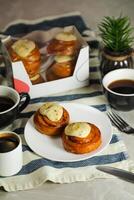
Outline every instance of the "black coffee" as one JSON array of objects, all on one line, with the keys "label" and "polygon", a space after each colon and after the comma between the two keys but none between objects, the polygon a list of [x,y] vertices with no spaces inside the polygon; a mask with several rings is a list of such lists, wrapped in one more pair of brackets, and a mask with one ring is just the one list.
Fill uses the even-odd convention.
[{"label": "black coffee", "polygon": [[126,79],[122,80],[118,80],[113,82],[108,85],[108,88],[113,91],[117,93],[124,94],[134,94],[134,81],[133,80],[129,80]]},{"label": "black coffee", "polygon": [[0,112],[3,112],[9,109],[13,106],[14,106],[15,102],[11,99],[8,97],[0,96]]},{"label": "black coffee", "polygon": [[11,134],[2,134],[2,137],[0,134],[0,153],[3,153],[11,151],[17,147],[19,143],[18,138]]}]

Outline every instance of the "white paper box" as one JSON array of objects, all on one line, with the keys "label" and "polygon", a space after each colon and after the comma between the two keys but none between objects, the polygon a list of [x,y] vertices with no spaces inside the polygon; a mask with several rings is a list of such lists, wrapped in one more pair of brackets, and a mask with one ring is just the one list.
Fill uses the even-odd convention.
[{"label": "white paper box", "polygon": [[12,63],[13,71],[13,75],[15,79],[17,79],[21,80],[27,84],[28,84],[30,88],[30,92],[29,93],[32,99],[33,98],[47,96],[58,93],[63,92],[77,88],[79,88],[85,86],[89,84],[89,47],[88,45],[83,39],[79,33],[73,25],[73,28],[78,38],[81,43],[81,48],[78,57],[73,75],[69,77],[52,81],[42,83],[34,85],[33,86],[26,71],[24,67],[22,62],[16,62]]}]

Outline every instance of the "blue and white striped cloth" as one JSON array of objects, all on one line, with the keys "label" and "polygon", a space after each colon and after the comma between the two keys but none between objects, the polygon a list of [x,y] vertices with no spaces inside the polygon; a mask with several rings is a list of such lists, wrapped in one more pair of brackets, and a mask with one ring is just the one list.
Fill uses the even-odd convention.
[{"label": "blue and white striped cloth", "polygon": [[113,127],[113,134],[112,139],[110,143],[106,149],[102,152],[91,158],[82,161],[72,162],[58,162],[49,160],[41,157],[35,154],[27,145],[23,136],[24,130],[25,125],[28,119],[32,116],[35,111],[37,106],[43,102],[50,101],[60,101],[73,102],[80,103],[92,106],[98,109],[103,112],[105,112],[107,108],[107,103],[102,91],[100,84],[99,77],[99,71],[98,48],[98,42],[95,37],[93,32],[87,27],[81,17],[80,13],[72,13],[67,15],[48,18],[36,21],[18,21],[9,25],[3,32],[8,35],[25,34],[30,32],[34,30],[48,30],[54,27],[62,27],[70,25],[75,25],[80,32],[90,45],[90,86],[78,89],[64,93],[51,96],[47,97],[36,98],[31,100],[28,106],[8,129],[12,130],[21,135],[23,143],[23,155],[24,161],[22,169],[17,175],[10,177],[4,178],[0,176],[0,186],[3,186],[6,191],[13,191],[31,189],[40,185],[49,180],[56,183],[69,183],[79,181],[89,181],[96,178],[110,178],[111,176],[95,169],[96,165],[108,165],[117,167],[125,169],[129,171],[134,171],[134,166],[133,162],[129,160],[126,148],[120,134],[117,129]]}]

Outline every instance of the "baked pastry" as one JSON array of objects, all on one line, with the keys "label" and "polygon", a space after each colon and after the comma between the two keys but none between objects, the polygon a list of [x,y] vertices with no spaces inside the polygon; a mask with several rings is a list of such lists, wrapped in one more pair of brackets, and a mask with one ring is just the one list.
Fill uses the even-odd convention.
[{"label": "baked pastry", "polygon": [[37,73],[36,75],[31,77],[30,79],[33,85],[37,84],[45,82],[44,81],[44,80],[40,74],[41,73]]},{"label": "baked pastry", "polygon": [[54,39],[51,40],[47,47],[47,50],[48,54],[63,55],[75,55],[78,50],[79,46],[79,43],[77,38],[76,35],[71,32],[61,32],[57,34]]},{"label": "baked pastry", "polygon": [[62,139],[63,145],[66,151],[68,151],[77,154],[81,154],[88,153],[96,149],[100,146],[101,142],[101,134],[99,129],[93,124],[92,124],[85,122],[75,122],[77,123],[72,123],[66,126],[66,127],[62,135]]},{"label": "baked pastry", "polygon": [[36,44],[32,41],[28,39],[22,39],[18,40],[12,44],[9,50],[10,55],[13,62],[18,61],[22,61],[27,72],[32,83],[39,83],[43,81],[39,73],[40,69],[41,61],[41,56],[38,48]]},{"label": "baked pastry", "polygon": [[58,80],[56,79],[65,78],[71,76],[73,73],[75,65],[75,61],[74,57],[70,56],[55,56],[54,58],[54,62],[52,64],[46,71],[46,77],[47,81]]},{"label": "baked pastry", "polygon": [[48,103],[43,104],[36,112],[34,116],[34,123],[35,127],[40,133],[45,134],[50,136],[57,135],[63,132],[63,131],[65,127],[69,122],[69,114],[67,110],[60,105],[56,103],[52,102],[48,102]]}]

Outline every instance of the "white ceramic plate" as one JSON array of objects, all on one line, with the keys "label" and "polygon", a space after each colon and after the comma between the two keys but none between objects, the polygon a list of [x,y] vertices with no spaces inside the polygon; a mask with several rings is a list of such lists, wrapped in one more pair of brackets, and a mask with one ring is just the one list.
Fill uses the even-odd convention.
[{"label": "white ceramic plate", "polygon": [[110,120],[108,118],[105,114],[94,108],[86,105],[81,104],[69,103],[59,103],[69,112],[70,116],[70,122],[86,121],[94,124],[100,129],[102,138],[102,143],[99,148],[94,151],[91,152],[86,154],[76,154],[70,153],[64,150],[61,139],[60,137],[51,137],[40,133],[34,128],[33,117],[30,118],[27,123],[25,127],[24,136],[25,134],[25,139],[30,148],[36,153],[41,156],[48,159],[56,161],[69,162],[78,161],[86,159],[94,156],[106,148],[110,141],[112,136],[112,132]]}]

